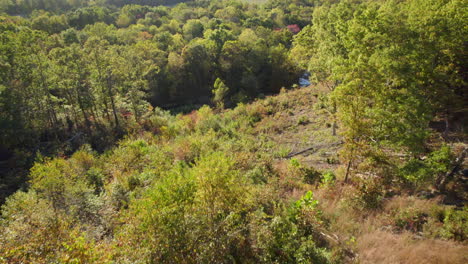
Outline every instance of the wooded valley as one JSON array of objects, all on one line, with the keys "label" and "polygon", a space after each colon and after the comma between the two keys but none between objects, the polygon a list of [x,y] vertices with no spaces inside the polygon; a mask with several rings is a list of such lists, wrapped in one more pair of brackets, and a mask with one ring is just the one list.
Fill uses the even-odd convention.
[{"label": "wooded valley", "polygon": [[0,0],[0,263],[468,263],[468,209],[467,66],[468,7],[465,0],[199,0],[193,1],[171,0]]}]

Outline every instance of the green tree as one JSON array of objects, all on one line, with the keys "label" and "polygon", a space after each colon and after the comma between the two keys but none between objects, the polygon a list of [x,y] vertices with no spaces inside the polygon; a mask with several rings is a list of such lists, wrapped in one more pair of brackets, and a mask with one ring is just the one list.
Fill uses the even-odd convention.
[{"label": "green tree", "polygon": [[203,36],[204,28],[203,24],[198,20],[187,20],[182,29],[184,36],[189,41],[195,38],[201,37]]},{"label": "green tree", "polygon": [[91,78],[94,79],[94,85],[99,93],[96,94],[97,98],[104,107],[104,111],[109,122],[111,119],[109,113],[109,109],[111,109],[114,123],[117,130],[120,126],[115,99],[115,87],[114,78],[111,66],[113,60],[117,55],[114,50],[109,47],[109,43],[107,41],[97,38],[89,38],[85,44],[85,48],[89,56],[88,60],[91,61]]},{"label": "green tree", "polygon": [[235,170],[233,161],[222,153],[213,153],[197,160],[195,166],[191,168],[179,163],[131,206],[126,218],[132,218],[132,225],[124,227],[121,232],[120,239],[130,245],[141,245],[125,253],[134,260],[143,258],[147,261],[160,261],[177,260],[181,262],[213,262],[226,261],[235,251],[237,247],[243,245],[238,240],[246,239],[238,236],[243,213],[250,207],[249,194],[245,179]]},{"label": "green tree", "polygon": [[213,95],[213,103],[214,103],[220,108],[224,108],[224,103],[229,92],[229,89],[224,83],[221,79],[217,78],[214,84],[214,87],[212,91]]}]

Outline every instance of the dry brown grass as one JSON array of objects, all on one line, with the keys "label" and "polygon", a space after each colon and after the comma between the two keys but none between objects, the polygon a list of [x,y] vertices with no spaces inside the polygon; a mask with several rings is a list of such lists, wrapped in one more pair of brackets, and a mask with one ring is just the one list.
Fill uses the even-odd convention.
[{"label": "dry brown grass", "polygon": [[468,244],[422,237],[414,233],[403,231],[397,231],[393,225],[395,215],[404,210],[417,209],[428,213],[438,204],[439,199],[426,200],[410,196],[395,197],[385,202],[382,210],[372,211],[362,211],[350,209],[343,201],[348,193],[353,191],[351,186],[342,186],[338,185],[333,188],[325,189],[318,189],[314,191],[314,197],[319,200],[324,214],[331,221],[329,229],[343,241],[349,240],[354,236],[357,243],[349,245],[357,257],[357,263],[387,264],[426,264],[435,263],[446,264],[468,263]]},{"label": "dry brown grass", "polygon": [[432,263],[443,264],[463,264],[468,263],[468,246],[451,241],[433,240],[435,239],[417,240],[413,239],[411,234],[404,233],[402,234],[395,234],[384,231],[376,231],[371,233],[365,234],[358,238],[357,245],[359,263],[366,264],[366,263],[373,264],[377,263],[384,264],[406,264],[428,264]]},{"label": "dry brown grass", "polygon": [[384,211],[390,213],[394,212],[399,211],[406,208],[417,208],[422,211],[429,211],[434,205],[439,203],[442,197],[437,197],[433,199],[420,199],[416,197],[412,196],[398,196],[389,200],[385,203],[384,207]]},{"label": "dry brown grass", "polygon": [[312,147],[316,147],[308,152],[295,157],[303,163],[319,170],[337,169],[337,165],[328,160],[337,160],[336,156],[340,146],[335,144],[340,141],[340,136],[332,136],[332,130],[331,128],[332,118],[329,112],[323,107],[323,103],[320,98],[325,96],[329,92],[326,88],[319,85],[305,88],[290,90],[286,91],[274,96],[270,96],[262,100],[257,101],[250,106],[260,109],[263,117],[261,121],[256,124],[255,129],[257,133],[265,135],[273,141],[277,143],[278,149],[287,149],[294,153]]},{"label": "dry brown grass", "polygon": [[299,200],[306,191],[310,190],[310,186],[306,184],[301,183],[301,179],[296,174],[292,172],[289,163],[285,160],[279,160],[273,165],[274,169],[278,175],[277,187],[280,192],[282,197],[288,200]]}]

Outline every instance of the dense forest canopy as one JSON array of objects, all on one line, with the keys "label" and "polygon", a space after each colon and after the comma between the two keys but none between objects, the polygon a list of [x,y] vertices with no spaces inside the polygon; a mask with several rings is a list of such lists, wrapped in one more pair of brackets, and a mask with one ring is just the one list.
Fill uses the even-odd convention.
[{"label": "dense forest canopy", "polygon": [[184,2],[188,2],[191,0],[96,0],[37,0],[2,0],[0,3],[0,10],[12,15],[26,15],[38,10],[43,10],[58,13],[63,13],[72,10],[92,6],[97,6],[120,7],[133,4],[138,5],[154,6],[167,5],[173,5]]},{"label": "dense forest canopy", "polygon": [[[464,0],[267,0],[263,1],[221,0],[180,1],[176,0],[0,0],[0,205],[0,263],[354,263],[358,258],[360,227],[349,227],[342,219],[349,217],[358,223],[370,215],[388,214],[374,221],[401,231],[418,233],[422,238],[466,243],[467,227],[466,193],[456,175],[463,169],[466,153],[467,71],[468,8]],[[435,203],[433,207],[411,208],[399,214],[386,204],[392,197],[430,189],[456,199],[459,209]],[[327,170],[310,167],[291,157],[322,148]],[[296,152],[281,146],[281,139],[294,132],[293,141],[313,141],[319,146]],[[311,86],[304,90],[298,87],[298,79],[305,74],[310,77]],[[320,193],[326,204],[322,206],[309,189]],[[301,135],[301,129],[314,125],[314,133]],[[463,151],[455,151],[453,141],[466,147]],[[304,116],[311,110],[316,121]],[[325,205],[338,211],[330,213]]]},{"label": "dense forest canopy", "polygon": [[[56,137],[76,131],[90,130],[91,126],[101,129],[108,125],[117,128],[121,127],[119,119],[130,116],[138,123],[150,105],[167,107],[193,103],[209,103],[215,81],[219,78],[228,88],[222,98],[228,105],[247,100],[261,93],[278,92],[281,87],[290,87],[302,72],[287,55],[294,34],[285,27],[292,23],[307,24],[312,10],[302,6],[292,6],[286,12],[277,8],[263,8],[243,2],[205,2],[198,4],[182,4],[172,8],[161,6],[126,5],[119,9],[106,6],[95,5],[78,8],[63,14],[45,11],[34,11],[29,19],[2,16],[2,86],[6,88],[2,94],[3,105],[2,118],[4,130],[1,142],[11,144],[11,134],[17,134],[18,143],[27,140],[34,142],[36,136]],[[29,100],[31,94],[35,95],[33,100]]]}]

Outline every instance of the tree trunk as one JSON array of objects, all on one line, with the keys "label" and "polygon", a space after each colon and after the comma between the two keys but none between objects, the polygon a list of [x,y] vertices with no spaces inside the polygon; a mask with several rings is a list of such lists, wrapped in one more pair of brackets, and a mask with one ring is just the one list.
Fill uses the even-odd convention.
[{"label": "tree trunk", "polygon": [[90,121],[87,114],[85,108],[84,110],[84,105],[79,92],[79,88],[76,88],[76,93],[78,104],[83,116],[85,124],[89,132],[91,126]]},{"label": "tree trunk", "polygon": [[113,113],[115,122],[115,127],[118,129],[120,127],[116,108],[115,103],[112,92],[112,87],[111,78],[109,75],[106,80],[107,84],[107,89],[108,95],[110,99]]},{"label": "tree trunk", "polygon": [[336,102],[333,102],[333,112],[332,116],[333,120],[332,129],[332,136],[336,136],[337,123],[336,119],[336,115],[337,109]]},{"label": "tree trunk", "polygon": [[[336,136],[337,124],[336,117],[337,109],[337,105],[335,101],[333,101],[332,106],[332,116],[333,120],[332,129],[332,136]],[[334,82],[331,84],[328,83],[326,84],[331,94],[333,92],[338,83],[336,82]]]},{"label": "tree trunk", "polygon": [[448,109],[445,114],[445,130],[443,134],[444,138],[447,138],[449,134],[450,129],[450,125],[449,114]]},{"label": "tree trunk", "polygon": [[350,158],[350,159],[347,166],[345,177],[344,182],[347,183],[348,183],[348,179],[350,171],[350,170],[352,163],[352,158]]}]

